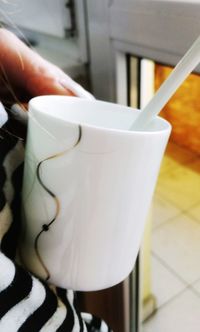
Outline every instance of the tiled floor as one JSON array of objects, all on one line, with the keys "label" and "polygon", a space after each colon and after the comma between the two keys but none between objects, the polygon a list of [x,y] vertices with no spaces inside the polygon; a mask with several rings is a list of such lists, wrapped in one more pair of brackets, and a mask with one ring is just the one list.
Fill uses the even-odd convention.
[{"label": "tiled floor", "polygon": [[170,143],[162,165],[154,200],[153,212],[152,253],[152,291],[157,300],[157,311],[143,325],[143,332],[200,332],[200,156],[189,152]]}]

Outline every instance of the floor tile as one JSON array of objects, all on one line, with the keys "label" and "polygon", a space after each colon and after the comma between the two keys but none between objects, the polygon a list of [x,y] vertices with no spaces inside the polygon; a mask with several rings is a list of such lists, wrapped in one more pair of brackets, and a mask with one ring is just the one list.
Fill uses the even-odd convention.
[{"label": "floor tile", "polygon": [[198,281],[192,285],[192,287],[200,296],[200,280]]},{"label": "floor tile", "polygon": [[175,168],[177,166],[181,164],[184,164],[197,158],[197,155],[190,151],[177,145],[172,142],[169,142],[166,149],[165,155],[163,159],[163,161],[161,165],[161,174]]},{"label": "floor tile", "polygon": [[199,332],[200,328],[200,298],[196,294],[189,290],[186,290],[172,301],[165,306],[158,310],[158,312],[144,323],[143,328],[143,332]]},{"label": "floor tile", "polygon": [[[200,328],[200,264],[197,263],[200,261],[200,158],[195,154],[170,142],[169,142],[161,167],[160,173],[152,206],[153,233],[152,240],[152,250],[153,254],[152,261],[152,293],[156,296],[158,309],[157,313],[144,324],[144,332],[198,332]],[[187,283],[192,284],[191,289],[184,290]]]},{"label": "floor tile", "polygon": [[200,225],[185,215],[183,214],[163,224],[154,230],[152,237],[152,249],[153,253],[157,256],[163,261],[186,282],[192,283],[200,278]]},{"label": "floor tile", "polygon": [[200,223],[200,203],[199,203],[187,211],[187,213],[188,215],[193,217],[194,219]]},{"label": "floor tile", "polygon": [[152,270],[152,292],[153,294],[156,298],[157,308],[158,308],[171,299],[176,295],[185,289],[186,285],[181,281],[170,271],[156,258],[152,256],[152,266],[151,264]]},{"label": "floor tile", "polygon": [[176,207],[172,204],[171,204],[167,201],[158,195],[155,195],[153,199],[152,206],[152,220],[153,228],[154,228],[171,219],[176,216],[178,216],[181,212],[181,210]]},{"label": "floor tile", "polygon": [[[185,165],[180,165],[159,177],[158,182],[156,188],[156,193],[176,206],[182,210],[186,210],[196,203],[198,203],[200,199],[200,174],[195,169],[189,168]],[[190,166],[197,166],[197,163],[191,163]]]}]

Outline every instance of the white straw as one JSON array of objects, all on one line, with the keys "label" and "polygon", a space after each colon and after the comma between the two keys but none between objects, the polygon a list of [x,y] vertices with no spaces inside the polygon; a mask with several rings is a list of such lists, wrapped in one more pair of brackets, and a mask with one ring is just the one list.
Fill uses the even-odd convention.
[{"label": "white straw", "polygon": [[200,36],[199,36],[185,55],[180,61],[171,73],[167,79],[161,86],[155,95],[141,112],[134,122],[130,128],[130,130],[141,130],[145,128],[152,120],[162,109],[171,97],[187,77],[194,69],[198,64],[200,60]]}]

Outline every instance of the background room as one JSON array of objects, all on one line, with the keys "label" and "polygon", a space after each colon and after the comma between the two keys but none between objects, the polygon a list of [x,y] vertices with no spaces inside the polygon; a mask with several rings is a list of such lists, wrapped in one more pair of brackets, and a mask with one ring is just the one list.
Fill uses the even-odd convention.
[{"label": "background room", "polygon": [[[16,0],[1,3],[0,10],[1,22],[37,52],[61,68],[70,76],[94,94],[97,99],[115,102],[135,108],[143,108],[199,34],[200,28],[200,1],[180,0],[131,0],[34,0]],[[200,296],[200,155],[200,105],[199,101],[200,89],[200,67],[197,67],[161,112],[161,116],[170,122],[173,128],[161,167],[160,172],[146,226],[142,245],[133,271],[125,281],[105,291],[78,293],[78,299],[81,309],[103,318],[115,332],[157,332],[186,331],[199,332]]]}]

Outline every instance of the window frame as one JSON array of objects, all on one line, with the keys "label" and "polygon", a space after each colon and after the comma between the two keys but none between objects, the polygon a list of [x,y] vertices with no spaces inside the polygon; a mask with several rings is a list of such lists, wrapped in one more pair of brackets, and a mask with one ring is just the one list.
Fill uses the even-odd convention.
[{"label": "window frame", "polygon": [[[193,2],[189,0],[178,1],[154,0],[145,1],[141,0],[86,0],[87,8],[88,30],[89,40],[91,77],[94,93],[98,98],[113,101],[117,101],[116,84],[116,61],[118,52],[125,54],[132,54],[139,57],[149,58],[164,64],[175,65],[191,45],[198,36],[200,31],[200,2]],[[200,64],[195,71],[200,73]],[[102,87],[103,81],[108,83]]]}]

